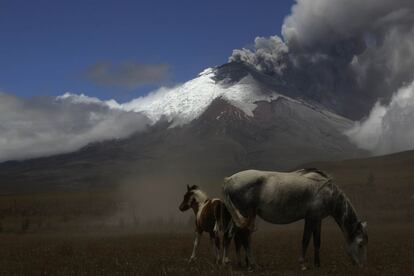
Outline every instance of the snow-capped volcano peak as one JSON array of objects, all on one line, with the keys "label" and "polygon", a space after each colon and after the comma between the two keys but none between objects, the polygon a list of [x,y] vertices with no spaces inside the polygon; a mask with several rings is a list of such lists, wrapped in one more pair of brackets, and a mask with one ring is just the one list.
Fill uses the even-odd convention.
[{"label": "snow-capped volcano peak", "polygon": [[[171,88],[163,87],[148,94],[125,103],[120,104],[113,100],[107,101],[101,101],[101,103],[113,109],[121,109],[127,111],[139,112],[145,115],[154,123],[163,117],[172,122],[172,127],[186,124],[199,117],[215,99],[220,98],[227,101],[244,112],[247,116],[253,116],[253,111],[256,107],[255,102],[264,100],[269,101],[275,99],[282,95],[270,90],[270,92],[259,87],[258,83],[249,73],[235,81],[223,76],[218,77],[218,67],[216,68],[208,68],[198,74],[196,78]],[[96,103],[100,101],[99,99],[86,96],[82,94],[78,95],[69,93],[66,93],[56,99],[63,99],[70,100],[77,103]]]},{"label": "snow-capped volcano peak", "polygon": [[106,101],[102,101],[97,98],[67,93],[57,98],[57,100],[67,100],[79,103],[100,103],[112,109],[120,109],[125,111],[142,113],[148,118],[152,124],[158,122],[161,118],[165,118],[171,123],[170,127],[181,126],[191,122],[195,119],[199,118],[215,99],[220,98],[245,113],[246,116],[253,117],[253,112],[257,106],[257,102],[264,101],[270,102],[281,98],[300,106],[305,106],[316,111],[324,114],[333,120],[348,121],[348,120],[321,107],[316,107],[306,102],[286,96],[289,91],[286,87],[278,85],[278,82],[242,64],[229,63],[219,67],[208,68],[198,74],[196,78],[171,88],[163,87],[146,95],[121,104],[113,100]]},{"label": "snow-capped volcano peak", "polygon": [[254,80],[249,74],[236,83],[231,85],[227,84],[225,80],[221,81],[215,80],[216,72],[215,68],[208,68],[202,72],[194,79],[173,88],[162,88],[147,95],[133,100],[121,106],[126,110],[131,111],[142,112],[154,122],[158,121],[163,115],[174,124],[171,126],[183,125],[199,117],[207,107],[211,104],[213,100],[220,97],[245,112],[249,116],[253,116],[252,112],[256,106],[255,101],[262,100],[270,100],[278,97],[280,95],[276,93],[268,95],[263,95]]}]

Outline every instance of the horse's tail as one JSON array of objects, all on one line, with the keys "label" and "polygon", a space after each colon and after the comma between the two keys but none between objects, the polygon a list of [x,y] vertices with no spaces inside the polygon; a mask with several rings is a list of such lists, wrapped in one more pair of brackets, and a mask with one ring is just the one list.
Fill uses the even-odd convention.
[{"label": "horse's tail", "polygon": [[241,228],[245,228],[248,227],[249,223],[249,219],[244,217],[240,212],[234,205],[231,199],[230,193],[229,190],[232,180],[230,177],[228,177],[224,179],[223,191],[224,201],[225,205],[231,216],[233,221],[237,227]]},{"label": "horse's tail", "polygon": [[221,232],[222,233],[226,233],[230,231],[232,227],[232,219],[231,215],[227,209],[226,206],[223,201],[219,200],[219,204],[216,206],[215,211],[215,219],[214,232],[217,233]]}]

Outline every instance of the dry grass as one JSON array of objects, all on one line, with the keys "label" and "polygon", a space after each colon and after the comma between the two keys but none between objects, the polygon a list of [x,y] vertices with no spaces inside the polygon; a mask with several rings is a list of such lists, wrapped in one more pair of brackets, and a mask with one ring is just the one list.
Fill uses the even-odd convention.
[{"label": "dry grass", "polygon": [[[199,257],[195,264],[188,265],[187,260],[191,252],[193,235],[176,233],[166,234],[105,234],[101,233],[43,234],[0,234],[0,275],[7,275],[253,275],[243,269],[231,266],[224,267],[213,264],[210,247],[206,237],[202,240]],[[312,268],[312,246],[309,251],[310,269],[304,272],[300,271],[297,261],[301,231],[298,226],[288,227],[274,227],[272,232],[257,231],[254,237],[254,253],[260,268],[255,271],[254,275],[320,275],[333,274],[348,275],[352,274],[377,275],[414,275],[414,267],[412,262],[414,255],[414,243],[412,227],[406,226],[370,226],[369,261],[367,268],[361,270],[352,266],[342,250],[342,237],[338,229],[330,225],[323,229],[321,258],[322,268]]]},{"label": "dry grass", "polygon": [[[253,238],[254,255],[260,267],[253,274],[234,266],[221,267],[214,264],[209,243],[206,237],[202,240],[198,261],[188,266],[187,261],[192,249],[193,235],[189,233],[181,233],[193,229],[183,222],[187,214],[178,213],[177,206],[182,197],[172,194],[172,203],[168,206],[174,216],[161,218],[155,216],[146,221],[137,214],[134,202],[140,201],[134,197],[128,198],[114,190],[107,190],[26,194],[11,194],[0,196],[0,275],[277,275],[414,275],[414,229],[413,186],[414,174],[412,168],[413,160],[399,155],[363,160],[353,160],[340,162],[322,163],[311,165],[325,170],[333,176],[337,184],[346,192],[361,218],[369,222],[369,237],[368,266],[362,270],[353,267],[342,249],[343,238],[336,225],[329,221],[323,226],[321,255],[322,267],[318,269],[312,266],[312,245],[308,252],[309,270],[301,272],[297,262],[302,232],[302,223],[288,226],[265,226],[262,222]],[[157,207],[141,204],[139,209],[145,211]]]}]

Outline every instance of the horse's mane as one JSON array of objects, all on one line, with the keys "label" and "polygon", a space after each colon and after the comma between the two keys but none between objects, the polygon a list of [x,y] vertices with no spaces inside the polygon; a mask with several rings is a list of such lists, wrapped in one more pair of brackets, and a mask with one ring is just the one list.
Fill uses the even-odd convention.
[{"label": "horse's mane", "polygon": [[328,179],[331,177],[324,172],[316,168],[303,168],[305,169],[301,169],[294,172],[296,172],[302,175],[304,175],[310,173],[314,173],[318,174],[323,177]]},{"label": "horse's mane", "polygon": [[204,200],[209,198],[207,194],[205,192],[198,188],[197,188],[193,190],[193,194],[199,199]]}]

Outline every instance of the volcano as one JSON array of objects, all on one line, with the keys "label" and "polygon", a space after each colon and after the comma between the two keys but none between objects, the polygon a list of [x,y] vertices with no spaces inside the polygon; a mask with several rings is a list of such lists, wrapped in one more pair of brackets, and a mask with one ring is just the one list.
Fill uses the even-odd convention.
[{"label": "volcano", "polygon": [[[116,108],[141,113],[149,118],[151,125],[144,131],[123,139],[110,140],[93,143],[75,152],[21,161],[8,161],[0,164],[0,172],[2,191],[9,193],[21,191],[36,191],[44,189],[79,189],[117,185],[124,179],[141,179],[153,175],[178,176],[198,181],[216,181],[239,170],[250,168],[265,170],[288,170],[307,162],[340,160],[347,158],[353,158],[367,154],[354,146],[343,133],[352,125],[352,121],[339,115],[317,103],[306,101],[300,98],[294,88],[280,80],[264,74],[243,63],[229,63],[218,67],[206,69],[195,78],[183,84],[170,89],[161,89],[153,93],[124,104],[115,104],[111,102],[109,108]],[[79,96],[71,94],[60,96],[69,100],[80,101]]]}]

